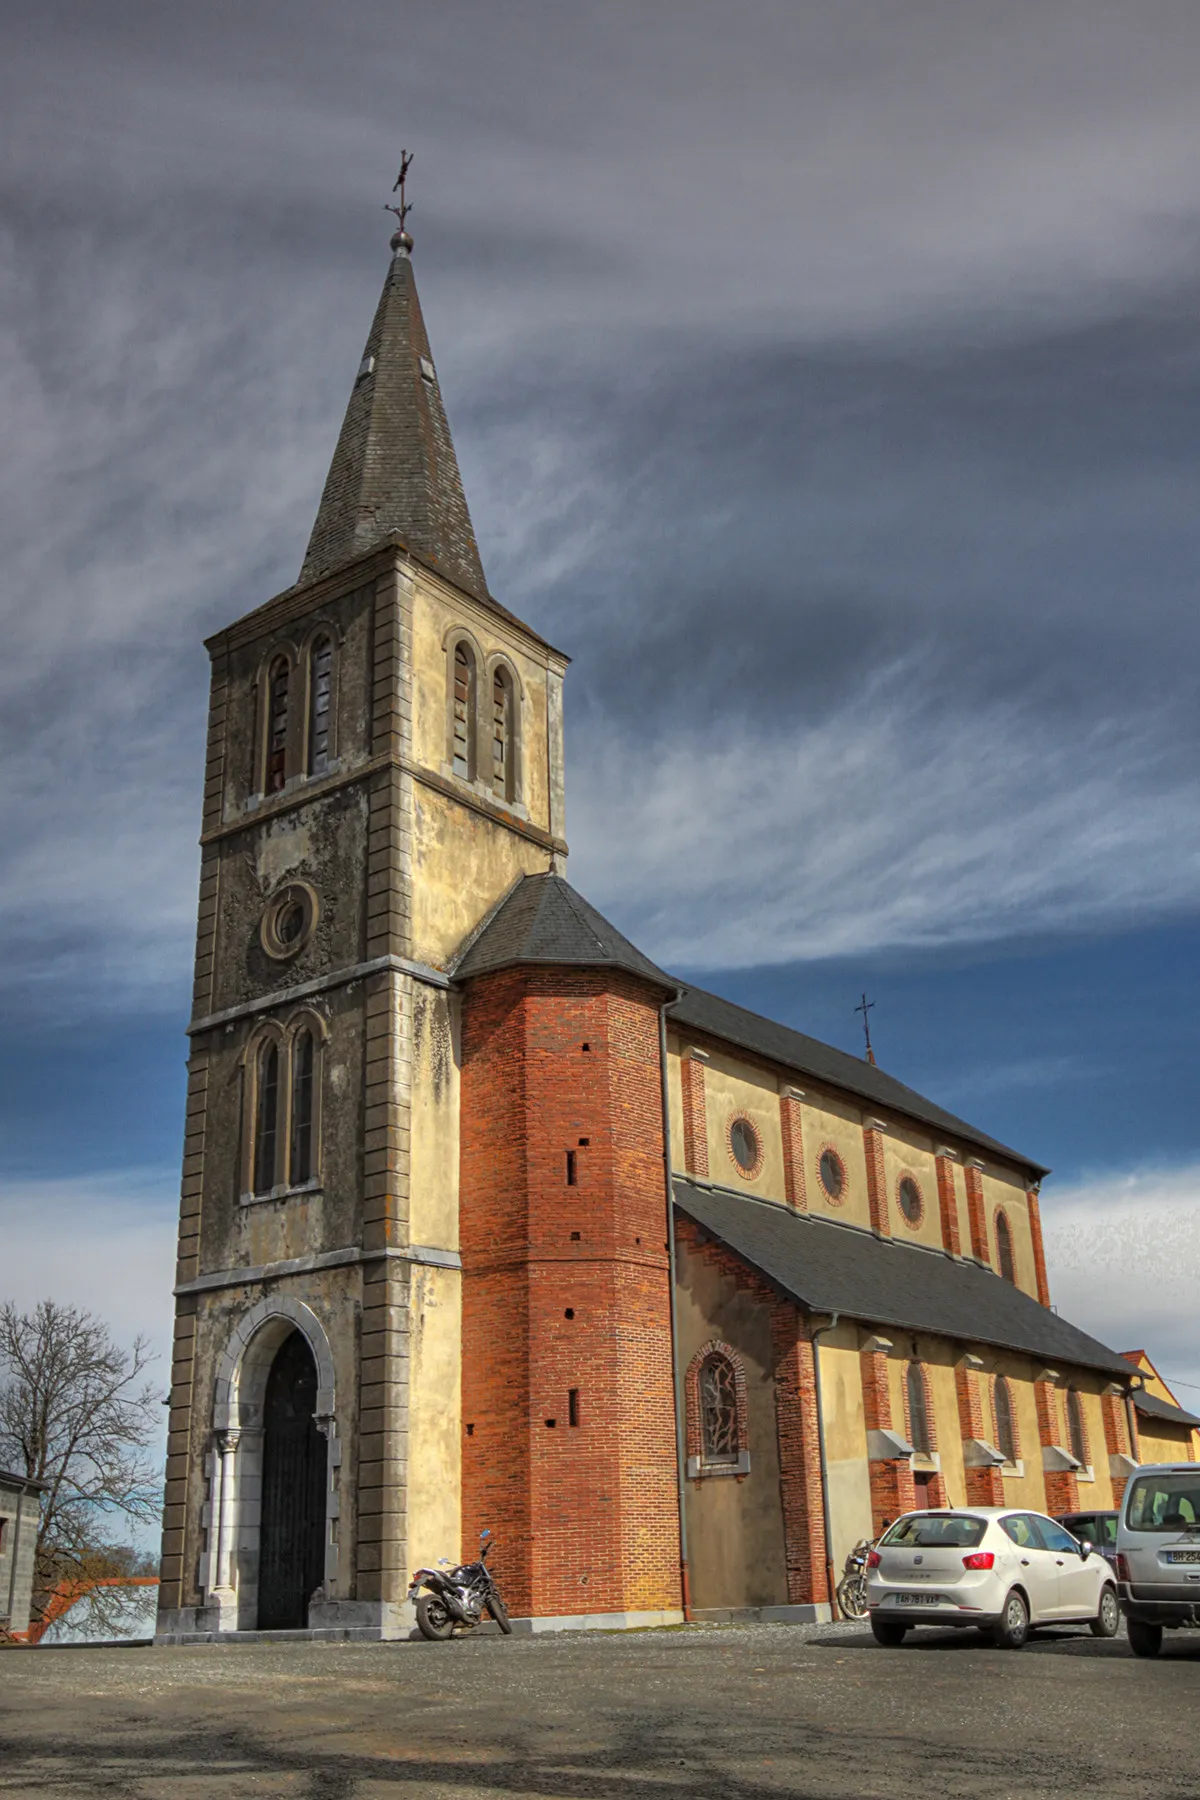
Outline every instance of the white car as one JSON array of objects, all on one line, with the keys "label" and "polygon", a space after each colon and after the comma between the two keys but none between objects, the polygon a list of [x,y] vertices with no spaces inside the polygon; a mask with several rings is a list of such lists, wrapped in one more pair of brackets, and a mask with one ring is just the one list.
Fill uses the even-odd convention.
[{"label": "white car", "polygon": [[975,1627],[986,1630],[998,1647],[1020,1649],[1034,1626],[1085,1622],[1097,1637],[1116,1636],[1120,1615],[1113,1570],[1106,1559],[1045,1515],[1015,1508],[978,1507],[909,1513],[892,1525],[868,1556],[867,1599],[873,1634],[882,1645],[897,1646],[912,1626]]}]

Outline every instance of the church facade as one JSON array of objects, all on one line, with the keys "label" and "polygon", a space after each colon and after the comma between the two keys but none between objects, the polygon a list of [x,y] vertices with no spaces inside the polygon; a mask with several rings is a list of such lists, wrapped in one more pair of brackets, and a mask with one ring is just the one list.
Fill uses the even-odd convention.
[{"label": "church facade", "polygon": [[866,1063],[673,979],[630,943],[565,880],[563,685],[568,660],[488,593],[403,236],[399,232],[298,583],[214,636],[179,1246],[159,1629],[164,1642],[288,1630],[386,1638],[409,1633],[408,1577],[419,1564],[468,1552],[486,1526],[509,1611],[534,1627],[666,1623],[689,1616],[828,1617],[834,1576],[853,1541],[913,1504],[1013,1503],[1057,1512],[1113,1503],[1138,1455],[1135,1368],[1051,1311],[1039,1221],[1040,1168]]}]

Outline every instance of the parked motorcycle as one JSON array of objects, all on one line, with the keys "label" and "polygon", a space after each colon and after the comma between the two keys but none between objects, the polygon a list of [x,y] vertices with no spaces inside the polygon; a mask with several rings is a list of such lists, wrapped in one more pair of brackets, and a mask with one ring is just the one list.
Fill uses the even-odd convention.
[{"label": "parked motorcycle", "polygon": [[844,1618],[854,1620],[863,1619],[867,1613],[867,1557],[874,1544],[873,1539],[863,1539],[850,1550],[846,1558],[842,1577],[836,1588],[837,1604]]},{"label": "parked motorcycle", "polygon": [[509,1615],[486,1560],[492,1545],[490,1529],[481,1533],[481,1551],[479,1561],[454,1567],[441,1558],[436,1569],[421,1568],[413,1576],[408,1597],[416,1602],[417,1624],[423,1636],[432,1641],[443,1641],[455,1635],[462,1635],[476,1628],[487,1611],[506,1636],[512,1631]]}]

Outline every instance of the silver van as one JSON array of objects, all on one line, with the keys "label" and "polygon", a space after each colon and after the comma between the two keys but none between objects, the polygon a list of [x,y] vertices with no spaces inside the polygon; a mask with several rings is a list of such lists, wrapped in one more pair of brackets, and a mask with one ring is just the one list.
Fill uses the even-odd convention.
[{"label": "silver van", "polygon": [[1116,1556],[1119,1597],[1131,1648],[1139,1656],[1156,1656],[1161,1648],[1164,1629],[1200,1628],[1200,1463],[1143,1465],[1128,1479],[1118,1522]]}]

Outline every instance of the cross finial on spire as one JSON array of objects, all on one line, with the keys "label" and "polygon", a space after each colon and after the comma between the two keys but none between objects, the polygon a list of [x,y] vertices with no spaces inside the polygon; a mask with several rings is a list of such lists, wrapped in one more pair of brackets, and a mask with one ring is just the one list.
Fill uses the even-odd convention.
[{"label": "cross finial on spire", "polygon": [[407,202],[405,186],[408,171],[414,159],[413,154],[402,148],[402,161],[398,177],[392,191],[400,193],[400,202],[399,206],[389,203],[385,204],[385,209],[393,213],[398,221],[398,227],[391,238],[391,246],[394,251],[411,251],[414,242],[406,229],[406,219],[412,208],[412,204]]},{"label": "cross finial on spire", "polygon": [[857,1013],[862,1013],[865,1038],[866,1060],[875,1067],[875,1058],[871,1042],[869,1026],[869,1011],[874,1008],[874,1002],[868,1002],[867,997],[864,991],[860,1004],[853,1010]]}]

